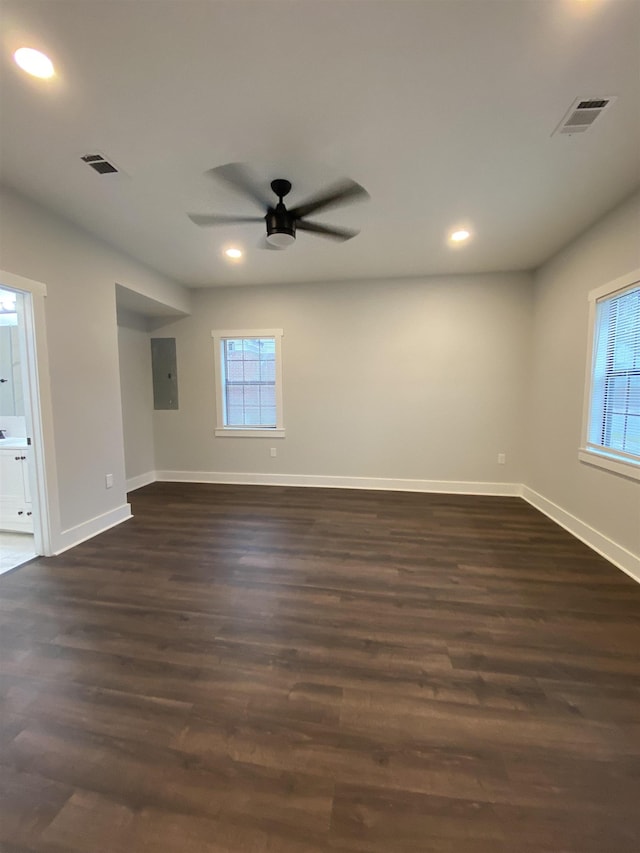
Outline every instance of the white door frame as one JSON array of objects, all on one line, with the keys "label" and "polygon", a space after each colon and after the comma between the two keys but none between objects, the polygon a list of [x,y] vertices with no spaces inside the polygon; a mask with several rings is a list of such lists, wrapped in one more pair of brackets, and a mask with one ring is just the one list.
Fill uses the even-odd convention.
[{"label": "white door frame", "polygon": [[55,553],[55,532],[60,530],[60,524],[52,408],[45,314],[46,285],[0,269],[0,287],[16,291],[23,296],[21,317],[24,334],[19,335],[21,350],[22,375],[24,383],[25,416],[27,427],[27,435],[31,438],[29,476],[33,508],[35,549],[38,554],[49,556]]}]

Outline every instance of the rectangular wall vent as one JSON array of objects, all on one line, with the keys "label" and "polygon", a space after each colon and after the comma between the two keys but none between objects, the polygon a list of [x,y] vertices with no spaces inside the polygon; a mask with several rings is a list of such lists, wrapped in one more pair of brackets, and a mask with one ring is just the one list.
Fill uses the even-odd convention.
[{"label": "rectangular wall vent", "polygon": [[577,98],[573,103],[559,124],[555,129],[552,134],[573,134],[586,132],[600,115],[616,100],[615,96],[598,98]]},{"label": "rectangular wall vent", "polygon": [[81,157],[82,160],[99,174],[108,174],[117,173],[119,170],[102,155],[98,153],[94,154],[88,154]]}]

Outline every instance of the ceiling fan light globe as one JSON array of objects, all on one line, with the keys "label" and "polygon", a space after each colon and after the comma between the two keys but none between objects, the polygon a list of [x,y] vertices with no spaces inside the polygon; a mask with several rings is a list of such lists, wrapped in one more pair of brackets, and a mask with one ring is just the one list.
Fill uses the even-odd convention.
[{"label": "ceiling fan light globe", "polygon": [[267,242],[272,245],[279,248],[285,248],[291,245],[295,242],[295,236],[290,233],[282,231],[275,231],[268,234],[266,238]]}]

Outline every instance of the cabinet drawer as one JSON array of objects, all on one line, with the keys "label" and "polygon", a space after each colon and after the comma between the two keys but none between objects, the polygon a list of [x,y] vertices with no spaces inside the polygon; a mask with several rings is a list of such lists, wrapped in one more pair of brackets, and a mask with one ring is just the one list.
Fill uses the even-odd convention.
[{"label": "cabinet drawer", "polygon": [[26,467],[25,460],[21,457],[26,456],[23,450],[5,449],[0,449],[0,500],[12,498],[17,499],[21,502],[25,502],[24,475]]}]

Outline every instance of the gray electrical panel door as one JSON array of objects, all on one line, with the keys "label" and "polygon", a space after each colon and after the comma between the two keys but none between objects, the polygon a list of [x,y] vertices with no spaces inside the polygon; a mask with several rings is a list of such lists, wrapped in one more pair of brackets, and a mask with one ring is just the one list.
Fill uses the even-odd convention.
[{"label": "gray electrical panel door", "polygon": [[158,410],[165,409],[178,409],[177,359],[176,354],[176,338],[151,338],[152,372],[153,379],[154,409]]}]

